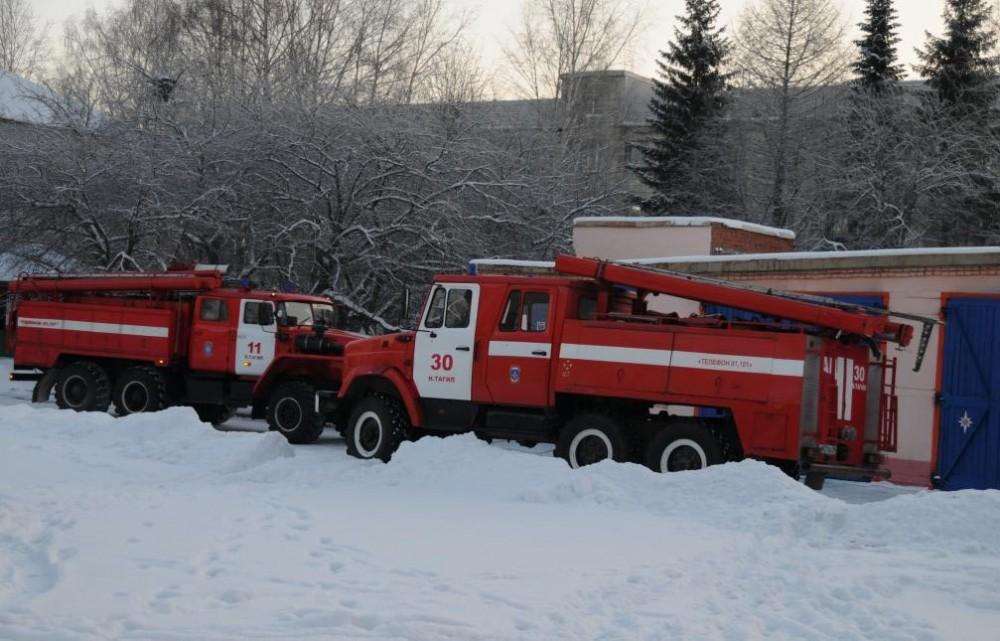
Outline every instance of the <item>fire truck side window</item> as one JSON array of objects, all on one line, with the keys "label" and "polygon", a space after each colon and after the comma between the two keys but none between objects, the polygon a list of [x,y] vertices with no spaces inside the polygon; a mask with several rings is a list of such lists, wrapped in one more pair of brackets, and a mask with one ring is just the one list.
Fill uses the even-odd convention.
[{"label": "fire truck side window", "polygon": [[518,290],[513,290],[509,294],[499,326],[499,331],[517,331],[521,304],[521,292]]},{"label": "fire truck side window", "polygon": [[597,309],[597,298],[590,296],[582,296],[578,302],[578,318],[582,320],[592,320],[595,318]]},{"label": "fire truck side window", "polygon": [[548,293],[540,292],[529,292],[525,294],[521,325],[521,330],[531,332],[545,332],[548,327],[547,322],[549,306],[549,297]]},{"label": "fire truck side window", "polygon": [[261,308],[272,304],[268,302],[255,302],[249,301],[244,304],[244,308],[243,323],[249,325],[257,325],[260,323],[261,313]]},{"label": "fire truck side window", "polygon": [[462,289],[456,288],[448,291],[448,297],[447,310],[445,318],[445,326],[448,328],[463,328],[468,327],[469,323],[472,299],[472,291],[468,289]]},{"label": "fire truck side window", "polygon": [[207,298],[202,300],[200,319],[204,321],[228,321],[228,308],[225,301],[221,299]]},{"label": "fire truck side window", "polygon": [[424,325],[426,328],[433,329],[441,328],[443,323],[445,306],[445,301],[447,290],[442,287],[437,287],[433,293],[429,305]]}]

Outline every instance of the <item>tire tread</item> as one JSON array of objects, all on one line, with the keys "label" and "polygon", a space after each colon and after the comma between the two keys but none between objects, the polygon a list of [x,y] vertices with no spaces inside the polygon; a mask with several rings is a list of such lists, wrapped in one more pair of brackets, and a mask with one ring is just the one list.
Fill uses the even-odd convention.
[{"label": "tire tread", "polygon": [[[279,432],[292,444],[309,444],[318,440],[324,429],[325,422],[324,417],[316,412],[314,406],[315,387],[303,381],[288,381],[278,386],[268,399],[266,411],[267,421],[270,429]],[[293,397],[299,402],[304,414],[303,419],[304,425],[290,433],[280,430],[275,419],[275,413],[278,399]]]}]

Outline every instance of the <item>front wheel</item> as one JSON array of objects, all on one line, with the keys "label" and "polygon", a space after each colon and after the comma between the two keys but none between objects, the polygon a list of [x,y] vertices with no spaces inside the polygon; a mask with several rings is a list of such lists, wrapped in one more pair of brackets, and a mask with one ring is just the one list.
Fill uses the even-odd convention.
[{"label": "front wheel", "polygon": [[583,413],[570,420],[562,429],[556,449],[556,455],[566,460],[572,468],[578,468],[608,459],[621,462],[628,459],[628,446],[624,431],[617,421],[606,415],[597,413]]},{"label": "front wheel", "polygon": [[316,405],[315,389],[307,383],[296,381],[281,384],[270,396],[267,407],[266,416],[270,429],[278,431],[292,444],[308,444],[316,441],[322,433],[325,421],[323,416],[318,411]]},{"label": "front wheel", "polygon": [[721,462],[722,458],[719,444],[704,423],[696,420],[675,421],[663,427],[649,442],[646,449],[645,464],[655,472],[670,472],[702,469]]},{"label": "front wheel", "polygon": [[398,400],[384,395],[373,395],[365,398],[358,403],[351,414],[345,433],[348,454],[363,459],[377,459],[388,462],[409,429],[409,422],[404,409]]}]

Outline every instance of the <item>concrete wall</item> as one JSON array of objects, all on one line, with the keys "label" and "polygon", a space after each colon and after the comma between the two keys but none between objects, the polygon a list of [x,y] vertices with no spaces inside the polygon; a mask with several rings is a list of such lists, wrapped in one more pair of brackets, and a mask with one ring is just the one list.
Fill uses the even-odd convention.
[{"label": "concrete wall", "polygon": [[573,234],[574,250],[577,256],[616,259],[707,255],[711,253],[712,245],[712,231],[710,226],[669,227],[665,226],[653,227],[616,227],[575,225]]}]

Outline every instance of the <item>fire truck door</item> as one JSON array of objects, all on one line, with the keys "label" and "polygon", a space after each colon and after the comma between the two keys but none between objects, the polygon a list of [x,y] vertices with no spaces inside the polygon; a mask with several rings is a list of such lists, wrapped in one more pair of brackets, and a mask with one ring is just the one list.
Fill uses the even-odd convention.
[{"label": "fire truck door", "polygon": [[526,406],[544,406],[548,405],[550,368],[552,356],[551,307],[551,292],[547,290],[516,289],[509,292],[498,324],[493,330],[488,349],[487,380],[493,403]]},{"label": "fire truck door", "polygon": [[475,335],[480,293],[478,284],[437,284],[432,292],[415,340],[414,357],[414,382],[422,398],[467,401],[472,400],[472,374],[475,345]]},{"label": "fire truck door", "polygon": [[235,310],[230,310],[230,301],[224,298],[206,297],[198,298],[195,313],[195,320],[192,325],[189,354],[189,363],[192,370],[207,372],[226,372],[231,371],[235,322],[230,320]]},{"label": "fire truck door", "polygon": [[[235,372],[239,375],[247,375],[260,376],[274,359],[277,327],[274,321],[273,305],[270,301],[248,300],[240,301],[240,315],[235,344]],[[271,325],[260,325],[260,318],[271,319]],[[260,311],[262,306],[271,307],[270,313]]]}]

